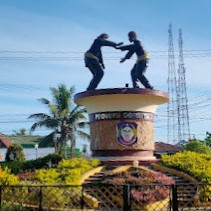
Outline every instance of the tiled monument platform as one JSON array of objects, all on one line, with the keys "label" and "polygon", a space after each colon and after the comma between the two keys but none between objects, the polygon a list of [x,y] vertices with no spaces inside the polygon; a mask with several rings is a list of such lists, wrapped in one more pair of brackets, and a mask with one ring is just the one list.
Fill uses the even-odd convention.
[{"label": "tiled monument platform", "polygon": [[136,88],[116,88],[114,89],[101,89],[83,92],[75,94],[75,103],[84,106],[88,111],[90,123],[91,146],[92,156],[100,159],[103,163],[115,165],[118,164],[127,164],[131,163],[135,160],[144,163],[155,161],[157,159],[153,156],[154,146],[154,123],[155,113],[158,105],[168,102],[168,93],[156,90]]}]

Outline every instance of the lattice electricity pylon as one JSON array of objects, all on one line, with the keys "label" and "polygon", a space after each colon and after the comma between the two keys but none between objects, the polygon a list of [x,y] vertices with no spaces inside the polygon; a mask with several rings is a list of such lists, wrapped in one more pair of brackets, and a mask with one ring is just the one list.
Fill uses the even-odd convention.
[{"label": "lattice electricity pylon", "polygon": [[178,103],[178,137],[179,141],[189,141],[190,137],[190,130],[189,119],[188,102],[187,98],[186,81],[186,70],[184,66],[183,50],[183,46],[182,31],[183,30],[179,29],[179,54],[178,73],[177,93]]},{"label": "lattice electricity pylon", "polygon": [[169,34],[169,40],[168,59],[168,77],[167,82],[168,86],[169,100],[167,107],[167,116],[168,114],[167,121],[167,139],[168,143],[174,144],[178,141],[177,139],[177,135],[178,127],[177,123],[178,109],[177,111],[178,106],[176,84],[177,84],[176,77],[175,61],[174,52],[173,41],[172,26],[170,23],[168,32]]}]

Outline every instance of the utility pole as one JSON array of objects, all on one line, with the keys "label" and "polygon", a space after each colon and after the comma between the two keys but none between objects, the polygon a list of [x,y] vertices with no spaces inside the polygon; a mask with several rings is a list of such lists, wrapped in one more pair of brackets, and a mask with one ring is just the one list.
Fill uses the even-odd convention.
[{"label": "utility pole", "polygon": [[177,94],[178,102],[178,141],[188,141],[190,137],[190,130],[189,119],[188,102],[187,98],[186,81],[186,70],[184,66],[183,47],[182,31],[183,30],[179,29],[179,41],[178,39],[179,45],[179,55],[178,74]]}]

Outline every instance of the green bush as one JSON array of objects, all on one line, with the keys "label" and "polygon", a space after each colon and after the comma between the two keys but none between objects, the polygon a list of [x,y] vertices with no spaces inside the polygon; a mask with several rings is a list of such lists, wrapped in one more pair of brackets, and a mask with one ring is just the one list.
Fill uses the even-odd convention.
[{"label": "green bush", "polygon": [[5,162],[1,163],[2,168],[8,167],[11,171],[11,173],[16,174],[27,172],[35,171],[37,169],[53,167],[56,167],[58,164],[62,159],[62,157],[58,155],[54,154],[50,154],[42,158],[38,158],[37,160],[21,161]]},{"label": "green bush", "polygon": [[95,159],[91,159],[77,158],[71,158],[73,159],[66,160],[64,159],[59,163],[58,168],[64,169],[66,168],[71,169],[80,168],[85,170],[85,171],[90,169],[91,168],[99,165],[99,161]]},{"label": "green bush", "polygon": [[18,161],[15,161],[11,162],[7,162],[1,163],[2,170],[3,169],[9,168],[11,172],[11,173],[15,174],[22,173],[24,168],[24,162]]},{"label": "green bush", "polygon": [[22,146],[17,144],[14,144],[10,146],[9,147],[7,150],[5,160],[8,161],[23,161],[25,160],[25,156],[23,151],[23,147]]},{"label": "green bush", "polygon": [[17,176],[13,175],[8,168],[5,168],[5,169],[1,171],[0,176],[0,185],[16,185],[18,184],[18,180]]},{"label": "green bush", "polygon": [[184,147],[185,150],[190,151],[201,153],[207,154],[211,154],[211,147],[208,146],[203,142],[195,140],[191,141],[189,141]]},{"label": "green bush", "polygon": [[36,170],[35,175],[33,178],[38,182],[42,183],[43,184],[51,185],[55,185],[59,183],[59,177],[60,175],[58,171],[56,170],[58,169],[39,169],[41,170]]},{"label": "green bush", "polygon": [[[9,188],[4,189],[2,196],[2,202],[6,202],[4,204],[5,210],[8,209],[9,210],[13,204],[29,204],[33,205],[38,203],[39,198],[38,197],[39,191],[42,189],[42,202],[46,207],[61,208],[66,208],[67,203],[69,207],[75,207],[75,202],[79,202],[81,199],[81,187],[57,187],[59,188],[51,187],[46,187],[39,189],[37,185],[45,185],[49,186],[56,185],[79,185],[79,180],[84,173],[89,170],[99,165],[99,160],[89,159],[76,158],[68,160],[62,160],[58,163],[61,158],[54,155],[49,155],[45,157],[38,159],[34,161],[22,162],[7,162],[8,165],[12,166],[13,170],[19,172],[27,169],[38,168],[42,166],[46,166],[46,164],[50,159],[53,164],[59,164],[58,165],[58,168],[51,168],[37,169],[34,175],[31,179],[27,181],[27,184],[36,185],[36,186],[27,187],[27,186],[16,189],[9,187]],[[15,185],[19,183],[18,179],[15,175],[11,175],[9,170],[5,163],[4,169],[5,168],[3,175],[0,170],[0,175],[2,175],[2,179],[0,176],[0,183],[7,185]],[[21,210],[21,207],[17,207],[17,210]]]},{"label": "green bush", "polygon": [[99,161],[98,160],[90,159],[78,158],[75,158],[66,160],[65,159],[61,160],[56,169],[53,170],[49,169],[43,170],[43,169],[35,171],[34,179],[38,182],[42,184],[48,185],[51,184],[51,185],[56,184],[77,185],[79,185],[79,180],[84,173],[99,165]]},{"label": "green bush", "polygon": [[211,155],[194,152],[188,151],[184,151],[170,156],[166,155],[162,155],[162,160],[163,164],[170,167],[174,167],[186,172],[194,177],[199,180],[203,182],[205,182],[211,184]]},{"label": "green bush", "polygon": [[[162,161],[166,166],[175,167],[185,172],[186,172],[194,177],[204,183],[211,184],[211,155],[209,154],[205,154],[194,152],[188,151],[184,151],[171,156],[166,155],[162,155]],[[200,186],[198,191],[199,193],[200,199],[204,201],[210,201],[211,199],[211,187],[210,185],[206,185],[204,186]]]},{"label": "green bush", "polygon": [[[11,173],[16,174],[33,171],[35,171],[35,174],[31,182],[35,181],[34,180],[38,183],[46,185],[54,185],[58,184],[75,185],[79,185],[79,180],[83,174],[95,167],[99,165],[100,162],[98,160],[92,159],[76,158],[65,160],[60,157],[61,156],[55,155],[48,155],[48,156],[34,160],[22,162],[15,161],[2,163],[2,168],[6,170],[9,169]],[[49,161],[51,161],[51,165],[54,167],[58,166],[56,167],[58,168],[49,168]]]}]

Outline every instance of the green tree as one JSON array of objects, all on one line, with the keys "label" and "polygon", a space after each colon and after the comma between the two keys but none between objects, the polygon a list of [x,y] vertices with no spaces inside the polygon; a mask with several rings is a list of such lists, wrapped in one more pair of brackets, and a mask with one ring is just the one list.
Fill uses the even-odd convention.
[{"label": "green tree", "polygon": [[7,150],[5,158],[6,161],[23,161],[25,160],[25,156],[23,151],[23,147],[22,146],[17,144],[14,144],[10,146]]},{"label": "green tree", "polygon": [[21,129],[18,130],[20,131],[13,130],[15,133],[15,135],[20,136],[25,136],[26,134],[26,129],[25,128],[21,128]]},{"label": "green tree", "polygon": [[184,147],[185,150],[190,151],[196,152],[200,153],[211,154],[211,148],[207,146],[206,145],[203,141],[195,140],[191,140],[193,141],[189,141]]},{"label": "green tree", "polygon": [[205,144],[210,147],[211,147],[211,133],[207,132],[206,133]]},{"label": "green tree", "polygon": [[[42,141],[47,146],[52,145],[53,141],[54,143],[56,153],[65,157],[66,157],[66,149],[67,141],[70,140],[71,150],[73,156],[75,149],[76,141],[76,137],[80,137],[84,138],[89,139],[89,134],[84,131],[88,124],[86,117],[86,111],[83,107],[74,105],[73,102],[74,87],[72,87],[68,90],[64,84],[60,84],[57,88],[50,88],[53,99],[51,103],[48,99],[44,98],[39,99],[39,101],[48,107],[49,114],[41,113],[31,114],[28,118],[37,120],[37,122],[33,124],[31,128],[31,132],[32,132],[39,127],[45,127],[54,130]],[[39,144],[42,145],[42,142]]]}]

